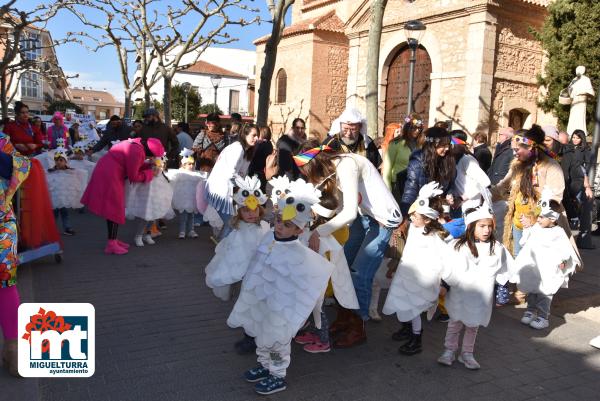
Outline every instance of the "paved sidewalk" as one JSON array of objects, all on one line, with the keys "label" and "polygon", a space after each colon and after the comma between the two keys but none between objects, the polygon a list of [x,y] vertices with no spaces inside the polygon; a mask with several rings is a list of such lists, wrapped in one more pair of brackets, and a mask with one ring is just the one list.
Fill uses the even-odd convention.
[{"label": "paved sidewalk", "polygon": [[[40,261],[21,269],[23,299],[50,302],[90,302],[96,307],[96,374],[90,379],[11,379],[3,369],[0,373],[0,401],[59,400],[260,400],[241,378],[242,372],[256,363],[254,356],[237,356],[231,345],[241,337],[241,331],[227,328],[225,321],[233,304],[218,301],[205,286],[203,270],[212,255],[213,244],[207,239],[209,230],[199,229],[200,239],[176,240],[176,222],[170,222],[168,229],[157,245],[134,249],[126,256],[107,256],[103,254],[104,221],[89,215],[72,214],[77,236],[65,239],[64,263],[57,265],[51,260]],[[368,344],[348,350],[334,350],[329,354],[310,355],[294,345],[288,377],[288,391],[266,398],[281,400],[512,400],[597,400],[600,392],[600,351],[589,346],[588,341],[600,333],[600,250],[583,253],[588,266],[571,281],[571,288],[561,291],[555,299],[550,330],[536,331],[519,324],[522,309],[505,307],[495,311],[490,326],[479,331],[475,353],[483,368],[478,372],[469,371],[459,364],[449,368],[438,365],[436,360],[443,348],[445,324],[434,322],[424,324],[424,353],[413,357],[403,357],[397,353],[398,344],[389,338],[398,325],[393,317],[385,317],[382,323],[368,322]],[[129,224],[120,237],[131,239],[133,226]],[[28,285],[34,293],[26,295]]]}]

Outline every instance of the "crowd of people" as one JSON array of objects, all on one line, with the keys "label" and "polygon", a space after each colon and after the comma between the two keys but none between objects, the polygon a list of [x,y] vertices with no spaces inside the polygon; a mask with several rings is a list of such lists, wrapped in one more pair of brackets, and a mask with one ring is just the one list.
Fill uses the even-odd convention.
[{"label": "crowd of people", "polygon": [[[527,130],[500,129],[493,154],[486,134],[476,133],[470,146],[467,133],[440,122],[428,128],[418,115],[408,115],[401,123],[388,126],[382,139],[375,141],[366,134],[367,122],[358,110],[348,107],[332,124],[324,139],[307,135],[305,121],[298,117],[275,144],[269,128],[234,121],[226,133],[217,114],[207,115],[205,128],[192,138],[188,124],[181,123],[173,130],[165,125],[155,109],[147,109],[142,120],[127,126],[118,116],[111,117],[108,130],[99,138],[72,138],[58,114],[44,136],[30,121],[25,104],[16,106],[16,121],[4,125],[0,172],[6,189],[2,199],[3,226],[12,246],[2,245],[4,271],[0,269],[0,302],[6,359],[16,358],[16,251],[15,217],[10,205],[11,197],[30,171],[42,164],[54,215],[61,218],[65,236],[75,234],[67,210],[82,208],[107,220],[106,254],[128,254],[130,244],[118,238],[118,229],[128,218],[136,219],[135,246],[153,245],[165,221],[178,215],[180,239],[197,238],[196,226],[209,223],[211,238],[217,243],[215,254],[205,271],[207,284],[218,298],[228,301],[238,295],[226,324],[244,329],[244,337],[234,345],[239,353],[257,352],[258,365],[243,374],[263,396],[284,390],[293,340],[310,353],[330,352],[331,347],[349,348],[367,341],[365,321],[379,319],[381,289],[388,289],[382,312],[397,317],[401,325],[391,338],[399,343],[399,353],[408,356],[422,352],[422,315],[449,323],[439,364],[451,366],[456,359],[468,369],[480,369],[473,352],[479,326],[488,326],[493,309],[513,301],[528,303],[520,322],[540,331],[549,327],[551,298],[583,264],[577,248],[591,248],[593,189],[586,172],[593,162],[583,130],[565,138],[555,127],[534,125]],[[323,305],[337,304],[335,320],[330,324]],[[575,226],[580,231],[576,239],[570,231]],[[12,374],[17,368],[9,362]]]}]

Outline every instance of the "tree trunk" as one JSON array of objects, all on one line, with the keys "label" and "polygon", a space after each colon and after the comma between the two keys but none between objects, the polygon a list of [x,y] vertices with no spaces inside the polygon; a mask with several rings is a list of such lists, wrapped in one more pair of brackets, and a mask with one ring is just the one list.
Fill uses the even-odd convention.
[{"label": "tree trunk", "polygon": [[171,125],[171,94],[172,78],[167,76],[163,76],[164,84],[163,107],[163,115],[164,122],[169,128]]},{"label": "tree trunk", "polygon": [[271,83],[276,63],[277,55],[277,49],[285,24],[285,14],[293,2],[289,0],[279,0],[277,8],[273,13],[273,21],[272,32],[265,46],[265,58],[264,63],[261,69],[260,84],[258,94],[257,126],[267,126],[268,118],[268,112],[270,101],[270,95]]},{"label": "tree trunk", "polygon": [[384,12],[387,4],[387,0],[374,0],[371,9],[371,23],[368,40],[367,72],[366,73],[366,104],[367,134],[372,138],[378,137],[378,76],[380,48],[380,44],[382,29]]},{"label": "tree trunk", "polygon": [[146,109],[150,107],[151,103],[150,92],[149,88],[144,87],[144,106]]},{"label": "tree trunk", "polygon": [[125,95],[124,114],[124,119],[130,119],[131,113],[131,92],[129,91],[125,91]]},{"label": "tree trunk", "polygon": [[2,119],[4,119],[8,118],[8,100],[7,86],[5,74],[0,74],[0,104],[2,108]]}]

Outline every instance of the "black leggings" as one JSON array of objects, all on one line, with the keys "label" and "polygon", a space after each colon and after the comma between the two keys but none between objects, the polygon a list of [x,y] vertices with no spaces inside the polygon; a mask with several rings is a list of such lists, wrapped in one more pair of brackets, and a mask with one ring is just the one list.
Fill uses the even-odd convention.
[{"label": "black leggings", "polygon": [[109,240],[113,240],[117,239],[118,229],[118,224],[112,221],[108,220],[106,220],[107,224],[108,238]]}]

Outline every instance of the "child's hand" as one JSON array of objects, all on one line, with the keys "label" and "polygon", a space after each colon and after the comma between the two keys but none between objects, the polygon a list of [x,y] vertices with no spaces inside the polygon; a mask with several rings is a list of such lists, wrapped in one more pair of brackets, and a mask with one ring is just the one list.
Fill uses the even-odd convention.
[{"label": "child's hand", "polygon": [[447,293],[447,289],[445,287],[441,286],[440,287],[439,296],[443,296],[442,297],[446,295]]},{"label": "child's hand", "polygon": [[532,225],[531,219],[527,216],[524,214],[523,213],[520,217],[520,221],[523,228],[530,228]]},{"label": "child's hand", "polygon": [[311,235],[309,239],[309,248],[314,251],[318,253],[319,252],[320,244],[320,238],[319,234],[316,230],[311,233]]}]

